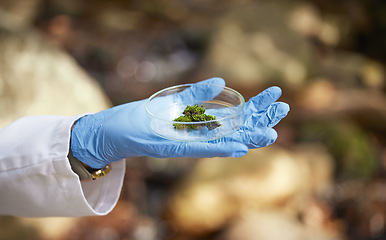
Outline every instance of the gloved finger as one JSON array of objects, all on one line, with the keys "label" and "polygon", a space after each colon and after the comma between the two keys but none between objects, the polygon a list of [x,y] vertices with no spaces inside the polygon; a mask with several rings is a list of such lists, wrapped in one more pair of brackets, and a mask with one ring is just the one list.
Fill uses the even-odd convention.
[{"label": "gloved finger", "polygon": [[275,102],[268,107],[266,111],[259,113],[250,115],[246,117],[244,124],[245,128],[248,129],[258,128],[273,127],[282,119],[288,114],[289,110],[289,106],[287,103],[279,102]]},{"label": "gloved finger", "polygon": [[274,129],[270,128],[256,128],[252,131],[248,130],[243,130],[241,129],[232,135],[228,137],[225,138],[225,141],[236,141],[244,144],[250,149],[258,148],[267,146],[275,142],[278,136],[276,131]]},{"label": "gloved finger", "polygon": [[[176,103],[180,103],[186,107],[186,105],[191,105],[198,104],[202,102],[210,100],[217,96],[223,89],[225,85],[225,80],[216,77],[199,82],[195,84],[191,84],[190,86],[183,90],[177,93],[170,95],[164,95],[159,92],[154,94],[149,98],[152,98],[152,103],[147,105],[148,110],[151,112],[157,112],[157,109]],[[174,89],[171,86],[170,89]],[[146,102],[149,103],[149,101]]]},{"label": "gloved finger", "polygon": [[282,92],[280,88],[275,86],[267,89],[260,93],[256,96],[251,98],[245,105],[245,109],[244,111],[245,115],[251,115],[251,114],[260,112],[264,110],[268,107],[280,97]]},{"label": "gloved finger", "polygon": [[180,156],[185,157],[205,158],[214,157],[239,157],[245,155],[248,151],[248,147],[243,144],[239,142],[227,142],[225,141],[223,142],[197,142],[183,143],[179,145],[175,152]]},{"label": "gloved finger", "polygon": [[191,85],[191,86],[178,94],[177,97],[181,99],[183,102],[190,103],[194,103],[206,101],[210,100],[217,96],[217,95],[223,91],[225,85],[225,81],[221,78],[215,77],[216,78],[211,78]]}]

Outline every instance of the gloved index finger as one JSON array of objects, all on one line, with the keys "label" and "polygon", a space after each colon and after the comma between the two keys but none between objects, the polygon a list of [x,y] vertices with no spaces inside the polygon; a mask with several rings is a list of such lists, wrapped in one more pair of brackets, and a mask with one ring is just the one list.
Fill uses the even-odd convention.
[{"label": "gloved index finger", "polygon": [[267,108],[273,103],[277,100],[278,100],[281,95],[282,91],[279,87],[274,86],[269,88],[258,94],[258,95],[253,97],[246,103],[244,112],[246,116],[247,115],[248,115],[265,110]]},{"label": "gloved index finger", "polygon": [[202,81],[195,84],[193,84],[188,88],[179,93],[177,97],[181,99],[184,102],[201,102],[211,100],[223,91],[225,85],[225,81],[221,78],[213,78]]},{"label": "gloved index finger", "polygon": [[146,101],[145,107],[148,112],[152,115],[155,113],[160,112],[159,109],[163,109],[166,106],[170,106],[175,104],[183,106],[189,105],[200,104],[203,102],[211,100],[215,97],[222,92],[225,86],[225,81],[221,78],[216,77],[209,79],[193,84],[189,84],[169,87],[158,92],[149,97]]},{"label": "gloved index finger", "polygon": [[189,84],[170,87],[162,90],[154,94],[148,98],[146,102],[145,107],[149,113],[154,113],[165,107],[176,103],[184,105],[190,105],[211,100],[223,91],[225,85],[225,81],[220,78],[212,78],[207,80],[202,81],[195,84]]}]

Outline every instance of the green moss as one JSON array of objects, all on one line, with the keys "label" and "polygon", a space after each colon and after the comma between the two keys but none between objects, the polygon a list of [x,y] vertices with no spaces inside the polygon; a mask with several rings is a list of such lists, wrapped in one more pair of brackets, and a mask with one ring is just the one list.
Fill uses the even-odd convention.
[{"label": "green moss", "polygon": [[[201,105],[196,104],[192,106],[187,106],[182,113],[185,115],[178,117],[174,119],[174,121],[181,122],[194,122],[209,121],[217,119],[216,118],[216,117],[211,115],[205,114],[206,109]],[[184,129],[193,130],[198,129],[205,126],[210,130],[212,130],[220,126],[221,126],[218,121],[202,124],[173,124],[174,128],[180,130]]]},{"label": "green moss", "polygon": [[187,116],[206,115],[204,114],[206,110],[203,106],[204,105],[200,106],[198,104],[194,104],[196,105],[190,106],[188,105],[183,112],[184,115]]}]

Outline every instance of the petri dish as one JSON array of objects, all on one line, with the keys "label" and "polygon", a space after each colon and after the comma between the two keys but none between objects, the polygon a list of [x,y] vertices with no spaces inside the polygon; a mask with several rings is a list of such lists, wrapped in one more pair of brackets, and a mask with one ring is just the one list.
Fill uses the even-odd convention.
[{"label": "petri dish", "polygon": [[[195,84],[183,84],[166,88],[155,93],[147,99],[145,106],[147,114],[148,125],[154,133],[164,138],[177,141],[189,142],[202,141],[209,141],[221,138],[229,135],[235,132],[242,126],[244,119],[243,111],[244,111],[245,100],[241,94],[235,90],[225,86],[207,84],[203,85]],[[208,121],[188,122],[173,121],[178,117],[183,115],[184,109],[188,106],[193,106],[196,104],[202,106],[206,109],[205,113],[216,117],[216,119]],[[177,124],[182,125],[186,125],[186,127],[180,127],[176,128]],[[209,126],[218,125],[214,128]]]}]

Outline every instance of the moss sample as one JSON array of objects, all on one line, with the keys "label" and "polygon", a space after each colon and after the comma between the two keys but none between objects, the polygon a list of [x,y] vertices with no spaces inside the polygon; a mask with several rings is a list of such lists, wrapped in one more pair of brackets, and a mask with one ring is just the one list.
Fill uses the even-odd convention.
[{"label": "moss sample", "polygon": [[[196,104],[192,106],[187,106],[182,113],[185,115],[178,117],[174,119],[174,121],[181,122],[194,122],[209,121],[217,119],[216,118],[216,117],[211,115],[205,114],[206,109],[201,105]],[[198,129],[202,127],[206,127],[210,130],[212,130],[222,125],[217,121],[213,122],[200,124],[176,124],[178,123],[173,124],[174,128],[179,130],[186,129],[190,130],[194,130]]]}]

